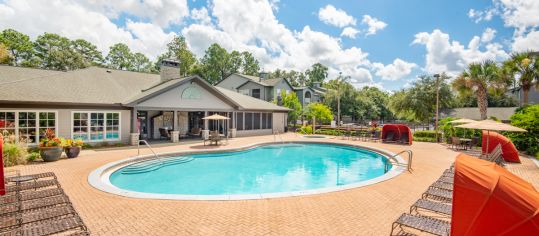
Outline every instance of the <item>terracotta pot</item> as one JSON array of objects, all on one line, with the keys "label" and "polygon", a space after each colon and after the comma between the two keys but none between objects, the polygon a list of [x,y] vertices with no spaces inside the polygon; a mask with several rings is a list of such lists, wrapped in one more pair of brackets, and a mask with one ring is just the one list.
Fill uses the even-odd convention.
[{"label": "terracotta pot", "polygon": [[80,153],[81,147],[67,147],[65,148],[64,149],[65,153],[68,158],[73,158],[78,157],[79,153]]},{"label": "terracotta pot", "polygon": [[40,147],[40,153],[41,157],[45,162],[49,162],[56,161],[61,157],[63,150],[63,148],[61,147]]}]

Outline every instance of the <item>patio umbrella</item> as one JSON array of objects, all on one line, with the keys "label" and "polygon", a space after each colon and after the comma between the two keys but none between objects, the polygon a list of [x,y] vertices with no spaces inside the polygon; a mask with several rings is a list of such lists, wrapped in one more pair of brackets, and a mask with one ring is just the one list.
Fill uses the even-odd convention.
[{"label": "patio umbrella", "polygon": [[539,194],[531,184],[494,163],[469,156],[461,153],[455,160],[455,168],[451,226],[451,235],[539,235]]},{"label": "patio umbrella", "polygon": [[[211,120],[222,121],[220,120],[224,121],[228,121],[230,118],[217,114],[215,114],[202,118],[204,120]],[[228,135],[226,135],[227,137],[228,139]],[[228,125],[227,123],[226,125]]]},{"label": "patio umbrella", "polygon": [[4,172],[3,157],[3,137],[1,133],[0,136],[0,196],[5,195],[6,193],[4,176]]},{"label": "patio umbrella", "polygon": [[[475,120],[464,118],[459,118],[461,119],[454,120],[449,122],[449,123],[456,124],[464,124],[476,122]],[[464,130],[464,137],[466,137],[466,130]]]},{"label": "patio umbrella", "polygon": [[456,126],[454,127],[472,129],[486,130],[487,132],[487,153],[489,149],[488,147],[489,143],[488,139],[490,135],[489,136],[489,131],[501,131],[522,132],[527,132],[527,131],[521,128],[517,127],[507,124],[490,120],[481,120],[483,121],[479,121]]}]

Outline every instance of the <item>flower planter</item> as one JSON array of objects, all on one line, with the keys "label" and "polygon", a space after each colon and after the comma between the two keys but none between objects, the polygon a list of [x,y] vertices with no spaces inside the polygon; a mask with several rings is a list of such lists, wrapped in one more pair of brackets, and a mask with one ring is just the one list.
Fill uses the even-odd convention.
[{"label": "flower planter", "polygon": [[49,162],[56,161],[61,157],[63,150],[63,148],[61,147],[40,147],[40,154],[42,158],[45,162]]},{"label": "flower planter", "polygon": [[79,153],[80,153],[81,147],[66,147],[64,150],[67,157],[69,158],[73,158],[78,157]]}]

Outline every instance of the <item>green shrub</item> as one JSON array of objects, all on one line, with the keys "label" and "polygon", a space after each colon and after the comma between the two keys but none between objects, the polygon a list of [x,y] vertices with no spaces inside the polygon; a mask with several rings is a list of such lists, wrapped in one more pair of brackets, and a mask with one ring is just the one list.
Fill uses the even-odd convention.
[{"label": "green shrub", "polygon": [[530,155],[538,155],[539,151],[539,105],[530,105],[516,111],[517,112],[511,116],[511,125],[522,128],[527,130],[529,132],[506,132],[507,136],[510,138],[517,148],[517,149],[525,151]]},{"label": "green shrub", "polygon": [[39,152],[30,152],[27,156],[26,160],[29,162],[31,161],[35,161],[39,159],[41,159],[41,157]]},{"label": "green shrub", "polygon": [[9,166],[13,166],[26,163],[26,158],[28,154],[26,145],[19,143],[4,143],[3,150],[3,152],[4,166],[8,167]]},{"label": "green shrub", "polygon": [[425,142],[436,142],[436,132],[432,130],[425,130],[423,131],[415,131],[413,134],[413,139],[414,141]]},{"label": "green shrub", "polygon": [[313,129],[311,125],[306,125],[308,126],[302,126],[299,131],[300,133],[307,134],[313,134]]}]

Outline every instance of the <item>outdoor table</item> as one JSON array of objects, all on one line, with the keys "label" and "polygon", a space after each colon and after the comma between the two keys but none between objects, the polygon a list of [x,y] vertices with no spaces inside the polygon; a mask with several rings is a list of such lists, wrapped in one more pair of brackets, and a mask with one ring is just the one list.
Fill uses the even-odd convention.
[{"label": "outdoor table", "polygon": [[465,144],[464,147],[465,151],[467,149],[468,145],[472,140],[473,139],[465,138],[460,138],[460,142],[461,144]]}]

